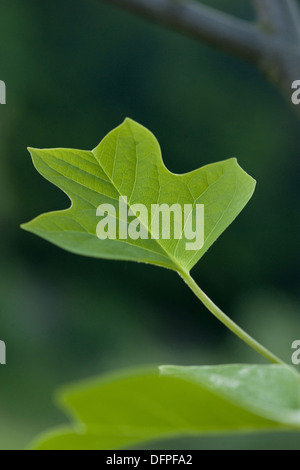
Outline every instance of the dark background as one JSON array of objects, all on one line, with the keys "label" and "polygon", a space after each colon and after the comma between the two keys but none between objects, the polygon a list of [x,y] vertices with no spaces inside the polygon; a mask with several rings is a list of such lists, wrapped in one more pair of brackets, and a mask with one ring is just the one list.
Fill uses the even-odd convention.
[{"label": "dark background", "polygon": [[[0,78],[7,84],[7,105],[0,106],[0,338],[7,344],[7,366],[0,366],[0,449],[24,448],[37,433],[68,420],[53,406],[52,395],[57,387],[68,382],[138,364],[212,364],[236,362],[263,362],[258,355],[245,346],[212,317],[173,272],[145,265],[89,259],[69,254],[36,237],[20,230],[19,225],[46,211],[66,208],[69,204],[66,196],[36,173],[26,147],[64,147],[93,149],[106,134],[128,116],[149,128],[160,141],[166,166],[175,173],[187,172],[205,164],[236,156],[241,166],[258,181],[255,195],[243,212],[192,271],[193,276],[208,295],[246,330],[285,360],[291,361],[291,342],[300,338],[299,283],[300,124],[291,106],[250,66],[201,44],[100,2],[89,0],[2,0],[0,7]],[[281,434],[201,438],[156,444],[162,448],[300,448],[300,434]],[[206,2],[246,18],[254,17],[250,1],[227,0]]]}]

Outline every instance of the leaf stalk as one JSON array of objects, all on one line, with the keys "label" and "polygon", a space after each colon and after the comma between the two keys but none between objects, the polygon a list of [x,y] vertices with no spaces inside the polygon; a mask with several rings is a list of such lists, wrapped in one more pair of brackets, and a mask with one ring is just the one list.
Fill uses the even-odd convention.
[{"label": "leaf stalk", "polygon": [[244,342],[259,354],[266,359],[272,363],[287,366],[287,364],[275,355],[253,338],[240,327],[232,320],[217,306],[214,303],[202,290],[194,280],[189,273],[179,273],[185,282],[196,296],[216,318],[228,328],[232,332]]}]

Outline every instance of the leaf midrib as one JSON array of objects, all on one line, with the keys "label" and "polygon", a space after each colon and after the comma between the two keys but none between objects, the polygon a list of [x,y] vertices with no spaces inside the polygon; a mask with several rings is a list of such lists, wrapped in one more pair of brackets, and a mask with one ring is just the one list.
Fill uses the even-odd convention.
[{"label": "leaf midrib", "polygon": [[[168,259],[170,259],[173,263],[177,271],[186,274],[188,274],[188,270],[187,272],[178,262],[177,258],[175,258],[166,250],[164,246],[159,243],[159,239],[153,238],[152,237],[152,233],[150,228],[144,225],[142,221],[137,217],[139,220],[142,226],[146,229],[152,240],[155,240],[155,243],[162,249],[164,253],[166,253]],[[102,156],[104,151],[104,144],[99,159],[97,157],[94,152],[95,149],[92,150],[92,154],[94,155],[96,161],[99,165],[111,183],[115,190],[116,190],[120,197],[122,197],[122,195],[112,179],[107,172],[103,167],[100,162]],[[130,125],[129,127],[135,144],[135,148],[137,145],[137,143],[131,130]],[[114,168],[116,157],[116,153],[115,151],[113,168]],[[130,210],[131,208],[130,204],[128,204],[128,198],[127,201],[127,206]],[[135,151],[135,155],[137,159],[137,151]],[[120,134],[118,131],[118,135],[117,142]]]}]

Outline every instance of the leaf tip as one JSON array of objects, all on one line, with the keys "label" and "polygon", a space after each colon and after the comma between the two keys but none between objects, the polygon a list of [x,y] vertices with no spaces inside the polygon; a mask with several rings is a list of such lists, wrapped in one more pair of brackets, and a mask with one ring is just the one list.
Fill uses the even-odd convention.
[{"label": "leaf tip", "polygon": [[27,147],[28,152],[29,152],[32,159],[34,162],[34,158],[37,154],[39,150],[39,152],[42,150],[30,147]]},{"label": "leaf tip", "polygon": [[135,122],[132,118],[128,117],[126,117],[123,122],[124,123],[130,123]]},{"label": "leaf tip", "polygon": [[121,125],[127,125],[128,127],[137,126],[138,126],[138,123],[131,118],[130,117],[126,117]]},{"label": "leaf tip", "polygon": [[31,154],[35,152],[33,151],[36,151],[36,149],[31,147],[27,147],[27,151]]},{"label": "leaf tip", "polygon": [[26,222],[28,223],[23,223],[20,225],[20,229],[24,230],[25,231],[29,232],[31,231],[29,227],[30,223],[31,222]]}]

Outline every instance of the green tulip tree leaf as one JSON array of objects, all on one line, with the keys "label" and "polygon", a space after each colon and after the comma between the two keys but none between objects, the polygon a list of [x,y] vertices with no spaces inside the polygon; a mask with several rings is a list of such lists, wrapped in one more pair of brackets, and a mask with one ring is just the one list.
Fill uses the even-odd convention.
[{"label": "green tulip tree leaf", "polygon": [[225,365],[196,367],[162,366],[159,374],[154,370],[148,370],[123,373],[82,383],[62,391],[57,395],[59,406],[72,418],[73,424],[43,434],[32,444],[31,448],[45,450],[106,450],[130,447],[149,441],[189,435],[206,435],[210,433],[220,433],[281,430],[295,430],[300,428],[300,377],[287,367],[276,365],[259,366],[255,365]]},{"label": "green tulip tree leaf", "polygon": [[[255,181],[239,167],[235,158],[208,165],[189,173],[179,175],[169,172],[163,164],[159,145],[154,135],[141,125],[128,118],[121,125],[109,133],[95,149],[90,151],[63,149],[29,149],[35,166],[42,176],[65,192],[73,202],[69,209],[44,214],[21,227],[73,253],[100,258],[136,261],[150,263],[184,273],[189,272],[211,245],[236,217],[251,197],[255,187]],[[142,228],[150,234],[148,239],[122,238],[99,240],[96,231],[99,218],[95,215],[100,204],[109,204],[115,206],[117,222],[128,226],[130,221],[120,217],[118,211],[120,197],[127,198],[128,211],[137,204],[142,204],[151,212],[151,204],[181,205],[190,204],[192,208],[191,217],[195,216],[196,204],[203,204],[205,212],[204,219],[204,244],[200,249],[186,250],[187,239],[183,233],[182,239],[162,239],[160,233],[152,239],[151,224],[144,214],[135,212]]]}]

